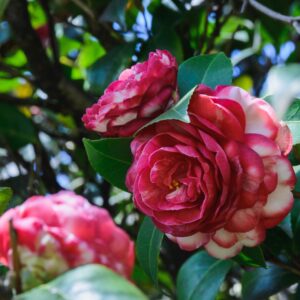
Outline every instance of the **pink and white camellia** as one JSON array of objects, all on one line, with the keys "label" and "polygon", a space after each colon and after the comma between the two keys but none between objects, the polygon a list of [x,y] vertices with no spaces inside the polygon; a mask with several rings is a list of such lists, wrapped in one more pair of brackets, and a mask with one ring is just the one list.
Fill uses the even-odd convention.
[{"label": "pink and white camellia", "polygon": [[262,99],[252,97],[245,91],[237,87],[227,86],[219,86],[214,91],[204,86],[199,86],[193,95],[188,110],[191,122],[189,124],[174,120],[160,122],[144,129],[136,136],[131,145],[134,161],[127,175],[127,186],[133,193],[135,204],[142,212],[151,217],[156,226],[184,250],[193,250],[203,246],[212,256],[223,259],[232,257],[238,254],[244,246],[253,247],[261,243],[265,238],[266,229],[270,228],[281,222],[291,209],[293,204],[293,196],[291,192],[295,183],[295,175],[292,167],[286,156],[292,147],[292,139],[289,129],[283,123],[278,121],[271,106]]},{"label": "pink and white camellia", "polygon": [[147,61],[142,63],[138,63],[129,69],[124,70],[116,81],[112,82],[105,91],[96,104],[87,109],[85,115],[81,118],[86,128],[107,137],[120,136],[130,136],[136,131],[148,122],[166,110],[177,101],[177,71],[178,67],[175,59],[167,50],[156,50],[156,52],[151,52]]},{"label": "pink and white camellia", "polygon": [[71,192],[63,191],[59,193],[47,196],[33,196],[21,205],[6,212],[0,219],[0,262],[13,269],[12,256],[12,251],[9,232],[9,221],[12,220],[17,236],[18,253],[22,267],[22,275],[24,275],[23,288],[26,289],[33,286],[26,286],[26,279],[29,274],[41,283],[50,280],[69,269],[85,264],[94,263],[102,264],[122,275],[129,278],[132,272],[134,263],[134,244],[123,230],[117,227],[106,210],[91,205],[86,199]]}]

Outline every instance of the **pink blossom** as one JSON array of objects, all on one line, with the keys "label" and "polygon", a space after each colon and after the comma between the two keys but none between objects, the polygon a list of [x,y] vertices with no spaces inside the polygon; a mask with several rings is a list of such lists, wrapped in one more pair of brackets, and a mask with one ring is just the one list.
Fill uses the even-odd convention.
[{"label": "pink blossom", "polygon": [[149,59],[143,63],[139,63],[130,68],[123,71],[117,80],[111,83],[100,98],[97,103],[88,108],[82,119],[86,128],[96,132],[103,136],[111,137],[116,136],[130,136],[136,131],[152,119],[159,115],[177,101],[177,64],[175,59],[167,50],[158,50],[149,54]]},{"label": "pink blossom", "polygon": [[56,194],[45,196],[33,196],[19,206],[6,212],[0,219],[0,262],[13,269],[12,260],[12,252],[9,231],[9,220],[13,220],[13,226],[17,234],[18,252],[23,269],[33,273],[42,282],[49,280],[70,269],[84,264],[95,263],[103,264],[118,273],[129,278],[132,272],[134,263],[134,244],[123,230],[116,226],[106,210],[92,205],[84,198],[71,192],[62,191]]},{"label": "pink blossom", "polygon": [[286,156],[292,148],[292,138],[287,126],[278,121],[272,108],[268,103],[261,99],[253,97],[239,87],[219,86],[214,91],[201,84],[192,97],[188,110],[191,123],[187,124],[179,121],[163,121],[147,127],[136,136],[131,145],[134,161],[127,175],[126,183],[134,198],[134,203],[142,212],[151,217],[157,227],[184,250],[194,250],[202,246],[212,255],[218,258],[229,258],[238,254],[244,246],[253,247],[260,244],[265,238],[266,229],[273,227],[283,220],[291,209],[294,201],[291,191],[295,183],[295,175],[292,167]]}]

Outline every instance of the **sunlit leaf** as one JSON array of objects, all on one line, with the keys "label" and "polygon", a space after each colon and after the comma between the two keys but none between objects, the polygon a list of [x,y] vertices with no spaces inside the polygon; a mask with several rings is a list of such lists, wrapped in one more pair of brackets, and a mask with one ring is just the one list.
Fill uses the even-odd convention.
[{"label": "sunlit leaf", "polygon": [[0,215],[5,211],[11,198],[13,194],[12,189],[8,187],[0,187]]},{"label": "sunlit leaf", "polygon": [[199,84],[204,84],[212,88],[218,85],[227,85],[231,84],[232,80],[232,66],[230,60],[222,53],[218,53],[218,54],[198,56],[193,57],[185,61],[179,66],[178,77],[178,81],[179,91],[181,95],[185,95],[189,91],[195,86]]},{"label": "sunlit leaf", "polygon": [[81,300],[85,299],[98,300],[108,299],[113,300],[145,300],[147,299],[139,289],[133,284],[126,280],[122,277],[104,266],[94,264],[96,265],[87,265],[77,268],[65,273],[47,284],[42,285],[27,292],[19,295],[14,298],[18,300]]}]

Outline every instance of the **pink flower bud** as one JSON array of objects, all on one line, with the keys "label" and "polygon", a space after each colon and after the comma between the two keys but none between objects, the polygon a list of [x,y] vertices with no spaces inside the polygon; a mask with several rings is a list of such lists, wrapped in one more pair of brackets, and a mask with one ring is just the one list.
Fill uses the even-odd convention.
[{"label": "pink flower bud", "polygon": [[103,264],[118,273],[128,278],[130,277],[134,263],[134,244],[123,230],[117,227],[105,209],[99,208],[90,204],[86,199],[71,192],[63,191],[57,194],[45,196],[33,196],[21,205],[6,212],[0,219],[0,262],[13,269],[11,244],[9,232],[9,221],[13,220],[13,227],[17,235],[18,253],[22,267],[23,274],[29,273],[41,282],[45,282],[70,269],[84,264],[95,263]]},{"label": "pink flower bud", "polygon": [[166,110],[177,101],[177,64],[175,59],[167,50],[158,50],[149,54],[149,59],[143,63],[139,63],[121,73],[118,80],[111,83],[96,104],[87,109],[85,115],[81,118],[86,128],[94,131],[103,136],[111,137],[116,136],[130,136],[136,131],[148,122]]}]

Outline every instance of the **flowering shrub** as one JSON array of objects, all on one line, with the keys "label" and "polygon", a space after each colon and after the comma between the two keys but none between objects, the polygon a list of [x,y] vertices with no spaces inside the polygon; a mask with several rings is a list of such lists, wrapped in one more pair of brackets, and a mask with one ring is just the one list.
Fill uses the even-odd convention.
[{"label": "flowering shrub", "polygon": [[177,101],[177,64],[175,59],[167,50],[157,50],[151,53],[147,62],[135,64],[132,68],[124,70],[120,75],[117,81],[110,84],[96,104],[86,110],[86,114],[82,118],[86,128],[97,132],[103,136],[130,136],[141,127],[167,109]]},{"label": "flowering shrub", "polygon": [[188,124],[175,120],[159,122],[140,132],[134,139],[131,145],[134,161],[127,175],[127,186],[133,194],[136,206],[144,213],[152,218],[156,226],[164,232],[184,250],[194,250],[202,246],[212,255],[218,258],[228,258],[237,255],[244,246],[252,247],[261,243],[265,237],[265,230],[280,223],[293,206],[293,196],[291,192],[295,183],[295,174],[287,157],[292,145],[291,135],[287,127],[278,121],[271,106],[262,99],[252,97],[240,88],[229,86],[219,86],[214,91],[201,84],[194,93],[190,101],[188,112],[191,122]]},{"label": "flowering shrub", "polygon": [[60,192],[60,193],[47,196],[34,196],[30,198],[22,205],[6,212],[0,219],[0,262],[13,269],[12,250],[9,232],[9,220],[13,221],[13,227],[17,234],[18,252],[22,269],[24,289],[27,289],[25,276],[32,275],[40,282],[45,282],[70,269],[84,264],[97,263],[105,265],[126,278],[130,277],[134,262],[134,245],[125,232],[114,224],[106,210],[90,205],[86,199],[71,192]]}]

